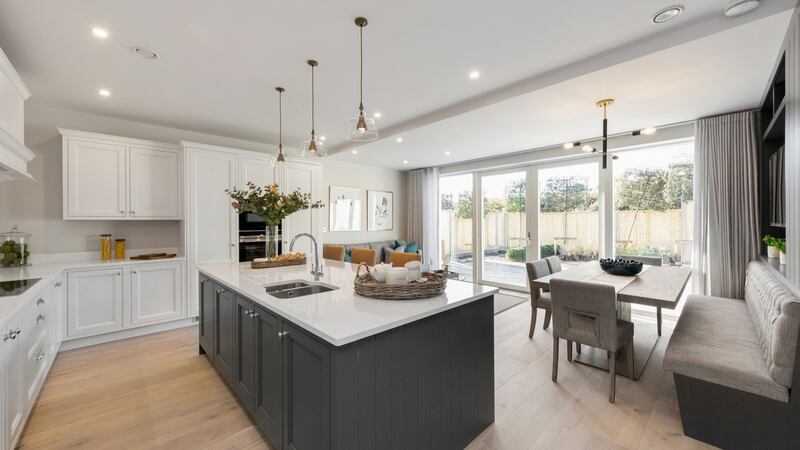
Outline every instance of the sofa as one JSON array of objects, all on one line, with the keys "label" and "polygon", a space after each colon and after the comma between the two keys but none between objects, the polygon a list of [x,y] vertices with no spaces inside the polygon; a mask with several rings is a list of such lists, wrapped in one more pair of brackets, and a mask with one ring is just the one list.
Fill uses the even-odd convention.
[{"label": "sofa", "polygon": [[[345,247],[345,261],[346,261],[353,247],[374,249],[376,252],[375,260],[373,265],[383,262],[388,262],[389,255],[384,250],[388,248],[394,250],[402,246],[404,247],[409,243],[404,240],[388,240],[386,241],[380,241],[364,243],[346,244],[334,244],[337,245],[341,245]],[[415,245],[414,253],[421,253],[415,243],[411,243]]]},{"label": "sofa", "polygon": [[797,289],[762,261],[754,261],[748,265],[744,299],[736,299],[695,295],[689,296],[666,349],[662,367],[673,373],[684,433],[688,436],[724,448],[800,448],[800,378],[792,376],[800,371],[800,361],[798,339],[800,335],[800,302]]}]

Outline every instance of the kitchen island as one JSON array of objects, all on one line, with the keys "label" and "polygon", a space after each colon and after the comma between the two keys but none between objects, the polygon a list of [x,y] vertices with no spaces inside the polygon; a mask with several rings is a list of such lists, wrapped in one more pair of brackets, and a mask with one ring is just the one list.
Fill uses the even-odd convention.
[{"label": "kitchen island", "polygon": [[[404,301],[375,300],[356,295],[353,290],[356,265],[327,260],[319,283],[314,283],[310,265],[254,270],[247,264],[224,263],[200,265],[200,353],[204,352],[275,448],[320,449],[346,449],[419,448],[451,449],[464,448],[494,420],[493,296],[498,289],[449,280],[445,294],[431,299]],[[335,289],[309,295],[282,299],[267,293],[267,287],[294,281]]]}]

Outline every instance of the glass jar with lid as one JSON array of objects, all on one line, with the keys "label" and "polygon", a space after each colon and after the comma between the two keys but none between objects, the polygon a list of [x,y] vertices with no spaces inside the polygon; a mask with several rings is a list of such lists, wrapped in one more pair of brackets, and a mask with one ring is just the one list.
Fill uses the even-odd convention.
[{"label": "glass jar with lid", "polygon": [[18,227],[15,224],[10,232],[0,233],[0,266],[5,267],[17,267],[30,265],[30,254],[29,247],[31,234],[19,231]]}]

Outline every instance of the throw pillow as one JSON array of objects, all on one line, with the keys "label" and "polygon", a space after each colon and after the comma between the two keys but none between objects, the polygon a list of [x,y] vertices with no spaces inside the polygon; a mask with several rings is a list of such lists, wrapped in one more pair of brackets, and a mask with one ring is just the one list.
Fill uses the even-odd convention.
[{"label": "throw pillow", "polygon": [[346,249],[344,256],[344,262],[351,262],[352,258],[351,249]]},{"label": "throw pillow", "polygon": [[383,261],[385,264],[389,264],[391,259],[391,255],[394,253],[399,252],[404,252],[405,248],[405,247],[401,246],[394,249],[392,249],[389,247],[384,247],[383,250],[383,254],[384,258]]},{"label": "throw pillow", "polygon": [[402,246],[406,246],[407,244],[408,243],[404,240],[396,240],[395,243],[395,249]]},{"label": "throw pillow", "polygon": [[418,249],[418,244],[417,242],[413,242],[408,244],[405,246],[405,253],[417,253]]}]

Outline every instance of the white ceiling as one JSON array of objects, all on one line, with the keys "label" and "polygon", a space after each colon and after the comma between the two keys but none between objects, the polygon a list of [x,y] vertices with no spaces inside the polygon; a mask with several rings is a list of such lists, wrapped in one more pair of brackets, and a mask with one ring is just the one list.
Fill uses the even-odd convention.
[{"label": "white ceiling", "polygon": [[[681,120],[755,105],[759,100],[788,22],[789,13],[774,14],[794,7],[794,0],[766,0],[755,12],[733,20],[720,16],[726,0],[685,0],[686,13],[666,25],[653,25],[648,18],[669,1],[586,0],[563,2],[482,2],[409,0],[402,2],[218,0],[139,0],[135,2],[32,0],[0,0],[0,44],[32,91],[34,101],[83,111],[262,142],[277,143],[276,84],[287,88],[284,98],[284,143],[296,148],[309,130],[310,99],[307,58],[317,59],[317,130],[343,158],[389,167],[406,168],[453,162],[557,143],[564,140],[598,135],[598,112],[592,104],[599,97],[614,96],[619,102],[610,109],[612,131]],[[365,105],[368,112],[381,111],[382,139],[359,148],[359,155],[351,155],[344,136],[358,103],[358,33],[352,19],[362,14],[371,21],[365,32]],[[138,58],[129,50],[133,46],[149,47],[163,56],[155,62]],[[92,26],[106,27],[111,37],[101,42],[90,35]],[[102,87],[113,92],[110,98],[100,98],[96,91]],[[467,75],[473,68],[482,72],[479,80],[470,80]],[[404,144],[394,142],[397,133],[402,133]]]}]

